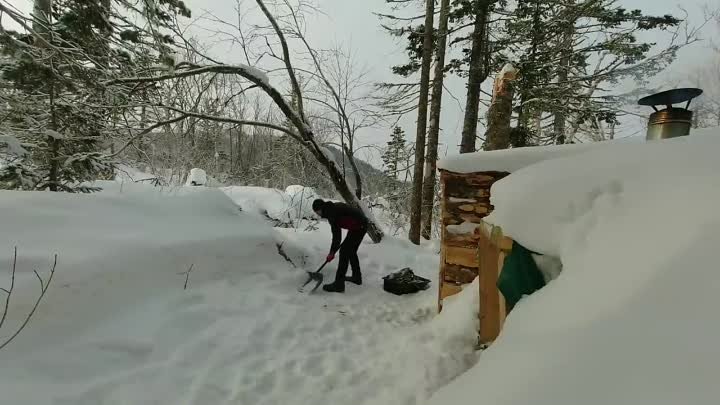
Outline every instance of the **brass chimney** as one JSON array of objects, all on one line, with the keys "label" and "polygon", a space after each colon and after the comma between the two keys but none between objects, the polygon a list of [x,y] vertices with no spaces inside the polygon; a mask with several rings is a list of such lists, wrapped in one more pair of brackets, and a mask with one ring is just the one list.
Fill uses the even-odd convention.
[{"label": "brass chimney", "polygon": [[[658,140],[689,135],[692,122],[693,113],[688,108],[690,104],[691,100],[701,95],[703,91],[697,88],[681,88],[662,92],[642,98],[638,102],[639,105],[650,106],[656,111],[649,116],[646,140]],[[673,107],[673,104],[682,103],[684,102],[688,103],[682,108]],[[655,107],[663,104],[666,108],[659,110]]]}]

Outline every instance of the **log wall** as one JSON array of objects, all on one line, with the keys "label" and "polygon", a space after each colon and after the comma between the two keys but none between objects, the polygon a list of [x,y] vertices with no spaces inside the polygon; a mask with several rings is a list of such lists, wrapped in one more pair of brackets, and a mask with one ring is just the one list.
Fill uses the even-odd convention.
[{"label": "log wall", "polygon": [[[441,252],[439,283],[438,310],[442,310],[442,304],[444,299],[461,291],[463,285],[470,283],[480,275],[480,303],[479,315],[481,323],[480,340],[482,344],[491,341],[497,336],[504,317],[504,304],[495,285],[504,255],[500,244],[507,245],[507,240],[502,239],[495,241],[490,238],[486,229],[482,229],[482,220],[494,209],[490,202],[490,189],[495,182],[510,174],[506,172],[483,172],[463,174],[440,170],[442,223]],[[486,271],[481,275],[479,270],[482,266]],[[491,261],[494,265],[488,266]]]}]

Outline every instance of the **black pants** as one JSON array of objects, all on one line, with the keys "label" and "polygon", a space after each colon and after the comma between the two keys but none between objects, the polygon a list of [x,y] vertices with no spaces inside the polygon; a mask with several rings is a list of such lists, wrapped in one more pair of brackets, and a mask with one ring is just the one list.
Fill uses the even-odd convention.
[{"label": "black pants", "polygon": [[349,230],[339,250],[339,261],[336,276],[335,283],[343,283],[348,269],[348,263],[351,267],[353,276],[361,276],[359,260],[357,252],[362,241],[367,231],[364,227],[359,230]]}]

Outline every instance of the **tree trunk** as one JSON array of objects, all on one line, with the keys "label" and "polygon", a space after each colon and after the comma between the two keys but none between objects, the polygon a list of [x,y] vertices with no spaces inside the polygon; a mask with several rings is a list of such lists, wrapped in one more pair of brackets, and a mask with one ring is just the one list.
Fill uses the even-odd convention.
[{"label": "tree trunk", "polygon": [[431,61],[433,50],[434,0],[426,0],[426,5],[424,29],[423,54],[421,70],[420,87],[418,106],[417,131],[416,135],[414,171],[412,190],[410,213],[410,221],[409,238],[412,243],[419,245],[420,241],[421,216],[422,208],[423,174],[423,170],[425,162],[425,146],[427,126],[427,119],[428,97],[430,82],[430,73]]},{"label": "tree trunk", "polygon": [[510,126],[512,114],[512,102],[514,94],[514,82],[517,76],[517,71],[511,64],[507,64],[498,75],[495,80],[492,99],[488,114],[488,126],[485,135],[485,141],[484,150],[490,150],[507,149],[510,145],[510,134],[511,130]]},{"label": "tree trunk", "polygon": [[[35,0],[33,12],[34,16],[33,29],[49,43],[52,42],[51,25],[52,0]],[[59,179],[59,163],[60,140],[54,135],[47,136],[48,150],[48,187],[50,191],[58,191]],[[48,85],[48,91],[50,107],[50,120],[48,128],[53,131],[57,131],[57,117],[55,105],[55,96],[54,78],[50,77]],[[55,66],[51,58],[49,61],[51,67]]]},{"label": "tree trunk", "polygon": [[461,142],[460,153],[467,153],[474,152],[476,143],[479,108],[479,102],[482,84],[487,78],[489,74],[489,59],[487,29],[487,23],[490,6],[490,0],[479,0],[475,2],[476,12],[472,40],[465,112]]},{"label": "tree trunk", "polygon": [[[575,20],[567,21],[567,25],[563,31],[561,57],[558,68],[557,81],[561,86],[568,81],[571,58],[573,50],[573,37],[575,29]],[[563,93],[557,96],[562,101],[555,108],[553,127],[553,136],[556,144],[564,144],[566,141],[566,131],[567,111],[565,110],[568,100]],[[572,6],[572,1],[570,5]]]},{"label": "tree trunk", "polygon": [[[526,73],[524,78],[521,78],[521,86],[518,116],[518,129],[519,139],[514,139],[513,146],[525,146],[529,143],[531,130],[529,125],[533,118],[539,114],[537,107],[529,106],[529,101],[534,99],[535,88],[538,84],[535,79],[528,80],[529,73],[528,72],[537,68],[536,63],[537,49],[540,44],[541,24],[541,19],[542,15],[540,7],[542,0],[533,0],[535,7],[533,15],[532,28],[531,48],[528,62],[524,68]],[[536,104],[534,100],[532,104]]]},{"label": "tree trunk", "polygon": [[349,161],[354,174],[355,188],[355,194],[358,199],[362,199],[362,178],[358,168],[355,161],[354,156],[351,149],[346,146],[344,148],[344,152],[347,157]]},{"label": "tree trunk", "polygon": [[448,21],[450,5],[450,0],[442,0],[439,19],[439,29],[437,45],[435,52],[435,67],[431,102],[430,123],[425,163],[422,198],[422,236],[428,241],[431,236],[433,211],[435,198],[436,168],[441,114],[446,47],[448,32]]}]

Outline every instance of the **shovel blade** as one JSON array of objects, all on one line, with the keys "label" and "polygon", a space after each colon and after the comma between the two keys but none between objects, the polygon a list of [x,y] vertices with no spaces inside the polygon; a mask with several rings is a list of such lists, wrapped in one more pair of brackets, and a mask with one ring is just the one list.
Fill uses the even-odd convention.
[{"label": "shovel blade", "polygon": [[310,292],[314,292],[322,283],[323,279],[323,274],[315,272],[307,272],[309,277],[308,278],[306,282],[300,287],[299,292],[303,292],[304,287],[309,284],[313,281],[317,282],[316,283],[314,287]]}]

